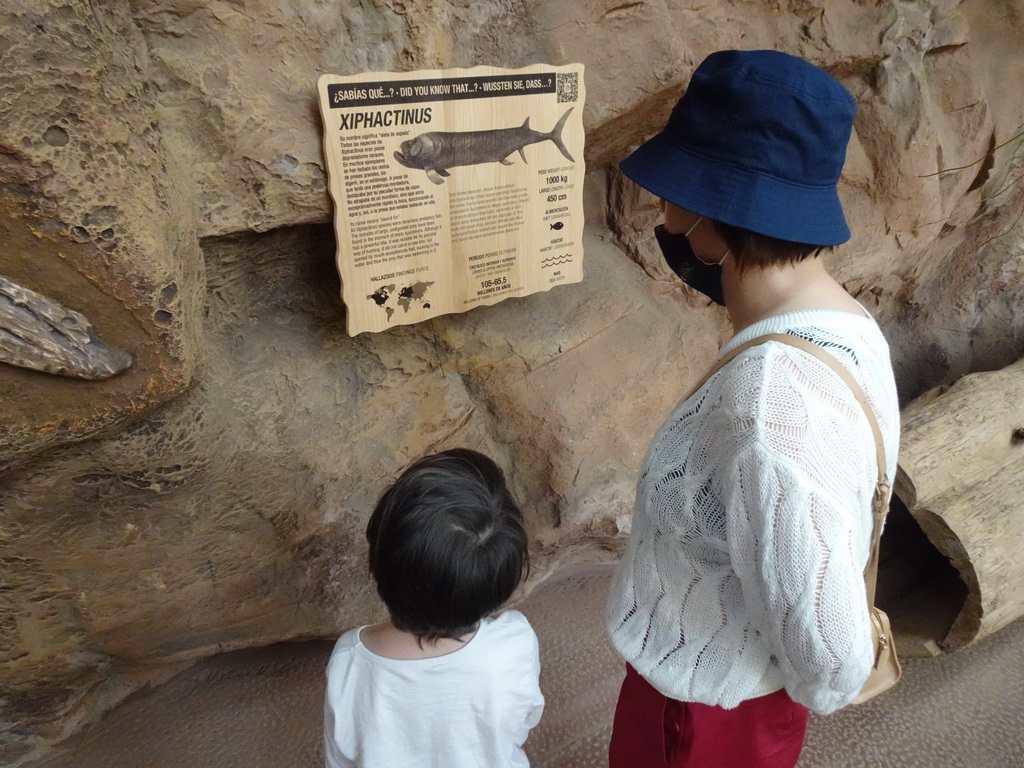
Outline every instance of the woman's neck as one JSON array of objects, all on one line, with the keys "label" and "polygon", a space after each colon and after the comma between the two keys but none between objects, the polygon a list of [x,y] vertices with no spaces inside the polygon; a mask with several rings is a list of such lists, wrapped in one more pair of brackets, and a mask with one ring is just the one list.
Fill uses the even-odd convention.
[{"label": "woman's neck", "polygon": [[723,286],[727,309],[735,334],[759,321],[789,312],[802,310],[825,309],[844,311],[863,316],[863,309],[826,270],[820,258],[815,257],[790,265],[738,271],[733,260],[728,258],[723,265]]},{"label": "woman's neck", "polygon": [[380,624],[365,627],[360,633],[359,639],[366,648],[375,654],[389,659],[404,660],[431,658],[446,655],[462,648],[476,634],[476,629],[458,638],[439,638],[435,640],[421,639],[412,633],[400,630],[394,626],[392,622],[388,621]]}]

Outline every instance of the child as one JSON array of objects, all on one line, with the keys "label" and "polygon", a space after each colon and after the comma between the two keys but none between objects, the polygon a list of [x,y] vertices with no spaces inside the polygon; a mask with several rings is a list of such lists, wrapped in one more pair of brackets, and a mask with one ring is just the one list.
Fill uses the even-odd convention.
[{"label": "child", "polygon": [[523,614],[510,610],[488,619],[513,593],[528,568],[527,540],[521,513],[506,486],[501,469],[485,455],[466,449],[454,449],[416,460],[380,498],[368,524],[369,566],[391,619],[384,623],[351,630],[339,639],[328,664],[324,736],[327,768],[525,768],[529,764],[522,747],[530,729],[538,723],[545,702],[539,688],[538,640]]}]

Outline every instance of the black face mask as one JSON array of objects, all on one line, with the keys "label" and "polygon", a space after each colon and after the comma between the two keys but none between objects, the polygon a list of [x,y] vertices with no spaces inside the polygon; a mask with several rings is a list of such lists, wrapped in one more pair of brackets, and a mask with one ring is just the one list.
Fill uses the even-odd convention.
[{"label": "black face mask", "polygon": [[725,306],[722,284],[722,270],[720,264],[707,264],[697,257],[685,233],[673,234],[666,231],[663,225],[659,225],[653,230],[667,264],[682,281],[720,306]]}]

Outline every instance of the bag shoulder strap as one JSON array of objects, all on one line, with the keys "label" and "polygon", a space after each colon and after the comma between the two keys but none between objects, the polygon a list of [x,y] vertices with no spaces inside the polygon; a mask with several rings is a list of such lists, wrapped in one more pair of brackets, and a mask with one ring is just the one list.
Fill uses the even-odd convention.
[{"label": "bag shoulder strap", "polygon": [[709,371],[690,391],[684,399],[688,399],[697,391],[720,369],[749,348],[771,341],[795,347],[814,356],[830,367],[847,385],[865,413],[875,441],[878,478],[873,499],[873,530],[871,550],[864,574],[869,605],[873,605],[876,586],[880,538],[888,507],[891,485],[887,472],[885,449],[880,426],[863,390],[848,370],[833,356],[824,351],[821,347],[803,338],[787,334],[766,334],[745,342],[718,359]]}]

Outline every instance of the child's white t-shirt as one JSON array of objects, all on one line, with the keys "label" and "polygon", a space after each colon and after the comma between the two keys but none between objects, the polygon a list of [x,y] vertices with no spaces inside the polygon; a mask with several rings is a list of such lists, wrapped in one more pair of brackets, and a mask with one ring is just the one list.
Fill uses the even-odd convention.
[{"label": "child's white t-shirt", "polygon": [[347,632],[337,642],[327,668],[324,741],[327,768],[524,768],[529,764],[522,747],[530,729],[538,723],[545,703],[539,687],[540,662],[537,637],[525,617],[512,609],[493,619],[484,619],[474,636],[462,647],[449,654],[426,659],[398,660],[382,657],[368,650],[359,639],[362,627]]}]

